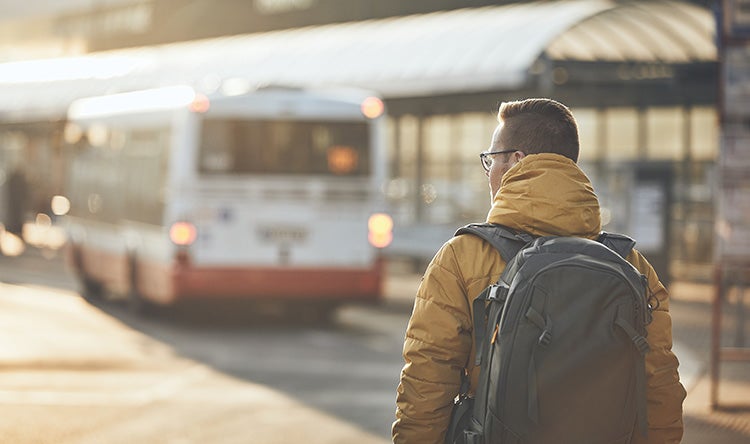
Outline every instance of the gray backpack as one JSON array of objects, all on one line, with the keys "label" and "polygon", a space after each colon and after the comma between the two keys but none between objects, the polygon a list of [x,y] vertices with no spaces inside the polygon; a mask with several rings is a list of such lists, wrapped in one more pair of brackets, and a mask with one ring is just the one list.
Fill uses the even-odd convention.
[{"label": "gray backpack", "polygon": [[573,237],[543,237],[535,239],[498,225],[472,224],[458,230],[457,235],[468,233],[481,237],[498,249],[507,265],[497,283],[488,287],[474,301],[474,332],[476,348],[476,365],[480,365],[480,378],[468,427],[460,432],[465,443],[558,443],[630,443],[634,433],[647,434],[645,355],[649,349],[646,339],[646,327],[651,319],[647,279],[625,260],[636,242],[626,236],[603,233],[597,241]]}]

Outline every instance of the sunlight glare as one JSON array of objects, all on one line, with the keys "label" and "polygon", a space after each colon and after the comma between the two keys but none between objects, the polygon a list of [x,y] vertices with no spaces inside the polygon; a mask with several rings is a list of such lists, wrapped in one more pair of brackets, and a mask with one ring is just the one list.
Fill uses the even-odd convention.
[{"label": "sunlight glare", "polygon": [[127,75],[143,64],[143,61],[132,57],[97,57],[84,56],[80,57],[46,59],[44,60],[31,60],[5,63],[0,65],[0,83],[16,84],[21,83],[52,82],[56,81],[85,79],[107,79]]},{"label": "sunlight glare", "polygon": [[105,115],[112,115],[129,113],[139,111],[160,111],[185,107],[193,103],[196,97],[195,91],[190,86],[181,85],[175,86],[151,89],[147,90],[115,94],[107,96],[89,98],[77,100],[71,105],[69,113],[72,119],[81,119],[97,117]]},{"label": "sunlight glare", "polygon": [[22,239],[13,233],[7,232],[0,223],[0,251],[3,255],[11,257],[20,256],[25,250],[25,245]]}]

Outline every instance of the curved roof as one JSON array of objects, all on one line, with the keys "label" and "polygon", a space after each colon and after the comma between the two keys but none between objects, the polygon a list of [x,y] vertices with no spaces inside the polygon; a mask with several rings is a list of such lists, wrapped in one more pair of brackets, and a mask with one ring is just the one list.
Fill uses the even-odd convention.
[{"label": "curved roof", "polygon": [[615,8],[607,9],[577,24],[556,38],[546,49],[548,56],[554,60],[634,62],[686,63],[716,61],[717,51],[714,41],[715,19],[707,9],[695,5],[673,1],[625,3]]},{"label": "curved roof", "polygon": [[407,97],[520,88],[527,81],[529,68],[543,53],[555,60],[696,62],[716,60],[716,51],[713,45],[713,17],[708,9],[672,1],[645,1],[621,3],[609,0],[558,0],[464,9],[358,22],[335,24],[97,53],[76,58],[0,64],[0,113],[21,109],[44,109],[54,114],[78,97],[177,84],[188,84],[206,92],[223,83],[240,81],[248,85],[279,84],[294,86],[321,86],[344,85],[375,90],[387,98]]}]

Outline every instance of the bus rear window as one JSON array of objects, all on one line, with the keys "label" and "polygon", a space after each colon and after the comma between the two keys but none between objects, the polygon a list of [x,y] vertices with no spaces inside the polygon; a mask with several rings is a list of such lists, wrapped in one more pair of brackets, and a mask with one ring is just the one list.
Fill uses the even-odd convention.
[{"label": "bus rear window", "polygon": [[202,125],[199,161],[199,171],[203,174],[260,174],[361,176],[370,174],[369,128],[366,122],[281,121],[226,119],[206,119]]}]

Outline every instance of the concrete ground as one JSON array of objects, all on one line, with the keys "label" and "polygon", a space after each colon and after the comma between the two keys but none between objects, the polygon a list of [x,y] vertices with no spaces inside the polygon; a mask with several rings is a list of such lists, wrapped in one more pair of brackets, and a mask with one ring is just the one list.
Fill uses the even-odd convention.
[{"label": "concrete ground", "polygon": [[[722,363],[719,390],[719,402],[727,408],[713,410],[710,404],[711,383],[709,378],[713,289],[711,285],[682,282],[675,282],[670,287],[673,325],[674,349],[681,363],[680,374],[688,393],[684,406],[685,434],[682,442],[687,444],[708,443],[728,444],[737,443],[750,443],[750,409],[728,408],[740,404],[750,407],[750,362]],[[26,297],[23,288],[4,285],[0,288],[3,309],[2,324],[10,331],[26,331],[13,314],[13,307],[29,321],[28,316],[37,317],[31,325],[44,326],[36,329],[33,336],[17,334],[8,336],[13,339],[0,344],[0,363],[7,368],[17,366],[19,362],[35,362],[71,356],[63,345],[67,343],[65,337],[76,336],[78,342],[88,340],[82,332],[88,324],[101,322],[100,316],[87,309],[86,304],[77,298],[60,298],[50,294],[49,301]],[[325,434],[314,434],[321,440],[307,442],[384,442],[375,437],[339,420],[312,410],[279,393],[264,387],[245,384],[242,389],[248,393],[263,393],[259,397],[248,396],[266,408],[270,405],[294,415],[297,426],[308,425],[313,429],[326,430]],[[409,271],[410,267],[390,264],[385,289],[386,296],[384,309],[408,315],[421,276]],[[748,345],[750,338],[745,326],[735,321],[742,302],[742,293],[735,290],[730,293],[724,305],[724,324],[722,344],[729,346]],[[118,348],[115,358],[129,362],[140,359],[139,348],[134,346]],[[133,344],[132,333],[115,328],[111,333],[118,343]],[[104,351],[93,344],[85,350],[85,359],[96,362]],[[59,356],[50,356],[48,347],[40,346],[51,341],[60,345]],[[67,313],[60,328],[53,328],[61,310]],[[54,317],[45,306],[54,301],[61,303],[55,310]],[[113,359],[112,350],[106,350],[106,359]],[[23,276],[12,276],[19,281],[23,282]],[[30,264],[29,273],[36,272]],[[178,359],[176,365],[185,364]]]}]

